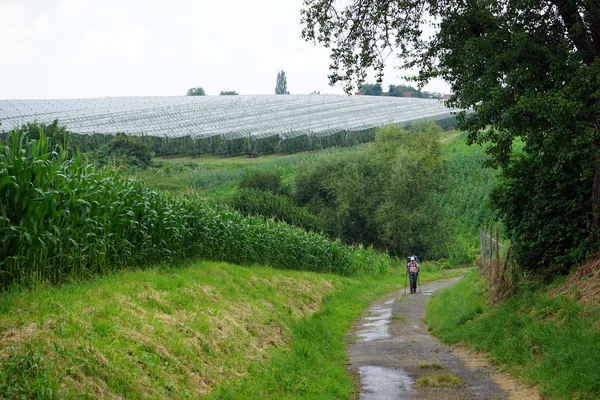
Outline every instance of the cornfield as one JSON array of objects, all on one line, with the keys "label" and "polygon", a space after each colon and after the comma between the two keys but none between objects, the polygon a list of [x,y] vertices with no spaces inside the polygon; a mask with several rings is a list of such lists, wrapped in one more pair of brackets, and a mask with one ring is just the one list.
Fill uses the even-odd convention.
[{"label": "cornfield", "polygon": [[150,190],[137,180],[122,179],[117,172],[97,168],[87,163],[80,154],[69,157],[65,149],[51,150],[43,133],[38,140],[28,140],[27,136],[13,131],[0,151],[0,290],[14,284],[28,285],[41,282],[59,283],[72,278],[83,278],[132,266],[146,266],[161,263],[175,263],[189,257],[197,257],[243,264],[265,264],[273,267],[336,273],[347,275],[363,272],[380,272],[389,268],[390,258],[367,249],[350,247],[340,242],[333,242],[321,235],[304,231],[285,224],[256,217],[247,217],[224,206],[215,206],[194,195],[181,198]]}]

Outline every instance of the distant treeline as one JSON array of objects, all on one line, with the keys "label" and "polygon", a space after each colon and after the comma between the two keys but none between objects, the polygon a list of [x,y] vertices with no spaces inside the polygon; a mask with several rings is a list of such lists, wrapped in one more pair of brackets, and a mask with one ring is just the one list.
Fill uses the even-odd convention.
[{"label": "distant treeline", "polygon": [[373,96],[409,97],[435,99],[442,99],[444,94],[433,92],[423,91],[408,85],[389,85],[388,92],[383,92],[383,89],[380,83],[374,84],[365,84],[360,88],[359,94]]}]

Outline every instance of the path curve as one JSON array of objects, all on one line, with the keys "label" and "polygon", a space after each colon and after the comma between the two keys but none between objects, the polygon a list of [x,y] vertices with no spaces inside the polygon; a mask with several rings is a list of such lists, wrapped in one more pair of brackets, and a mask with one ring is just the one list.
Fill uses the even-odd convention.
[{"label": "path curve", "polygon": [[[492,376],[488,368],[470,368],[457,356],[453,352],[453,348],[443,344],[429,333],[426,326],[422,321],[429,296],[435,291],[450,285],[458,279],[452,279],[423,286],[421,293],[404,295],[404,289],[382,299],[373,302],[361,320],[356,324],[349,337],[348,354],[350,363],[349,368],[351,372],[360,375],[360,400],[415,399],[509,399],[509,393],[501,389]],[[466,384],[452,387],[420,387],[416,383],[419,378],[425,376],[433,379],[438,374],[451,374],[462,379]]]}]

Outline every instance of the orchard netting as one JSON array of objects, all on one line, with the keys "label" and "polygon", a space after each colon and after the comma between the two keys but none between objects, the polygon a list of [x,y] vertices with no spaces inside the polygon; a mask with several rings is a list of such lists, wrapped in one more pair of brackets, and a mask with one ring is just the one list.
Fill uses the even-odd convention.
[{"label": "orchard netting", "polygon": [[224,141],[243,138],[260,139],[277,136],[282,140],[296,138],[300,136],[323,137],[342,132],[359,132],[389,124],[406,126],[425,121],[450,121],[453,116],[442,100],[392,97],[329,95],[312,94],[305,95],[188,96],[156,97],[119,97],[75,99],[21,100],[0,100],[0,132],[7,132],[16,127],[31,122],[48,123],[57,120],[71,132],[81,134],[112,134],[123,132],[131,135],[176,138],[188,136],[193,139],[202,139],[220,135]]}]

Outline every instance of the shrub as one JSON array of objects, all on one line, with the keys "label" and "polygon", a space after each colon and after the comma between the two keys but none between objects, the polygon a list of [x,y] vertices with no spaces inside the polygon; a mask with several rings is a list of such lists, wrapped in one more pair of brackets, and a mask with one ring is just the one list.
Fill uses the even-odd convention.
[{"label": "shrub", "polygon": [[297,206],[292,199],[288,197],[274,194],[269,191],[263,191],[255,189],[239,189],[233,196],[231,200],[232,207],[246,215],[261,215],[268,218],[273,218],[304,229],[308,231],[317,232],[322,232],[324,228],[324,222],[320,219],[312,214],[307,208]]},{"label": "shrub", "polygon": [[270,169],[263,169],[254,168],[245,170],[240,179],[239,187],[242,189],[255,189],[263,191],[268,191],[274,194],[290,195],[290,191],[288,187],[282,184],[281,180],[281,176],[278,171]]},{"label": "shrub", "polygon": [[129,136],[123,133],[117,133],[113,140],[109,142],[106,146],[101,147],[94,157],[101,166],[112,162],[118,165],[134,166],[145,169],[152,164],[152,155],[147,144],[143,143],[138,137]]}]

